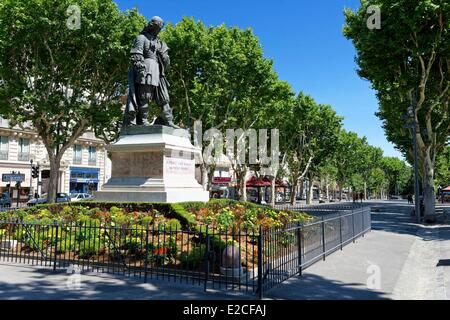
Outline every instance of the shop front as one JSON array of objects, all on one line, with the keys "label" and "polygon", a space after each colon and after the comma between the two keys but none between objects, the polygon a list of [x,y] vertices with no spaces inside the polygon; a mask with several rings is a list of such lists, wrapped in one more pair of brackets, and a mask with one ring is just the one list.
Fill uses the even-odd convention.
[{"label": "shop front", "polygon": [[98,191],[99,177],[99,173],[100,169],[95,168],[70,167],[70,193],[87,193],[91,194],[94,191]]},{"label": "shop front", "polygon": [[210,191],[210,198],[230,198],[230,195],[229,186],[231,182],[231,178],[229,177],[214,177],[212,183]]}]

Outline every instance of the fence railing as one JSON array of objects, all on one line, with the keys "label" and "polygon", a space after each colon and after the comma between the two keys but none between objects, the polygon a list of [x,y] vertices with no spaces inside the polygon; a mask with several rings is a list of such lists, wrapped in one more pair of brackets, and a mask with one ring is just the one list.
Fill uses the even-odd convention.
[{"label": "fence railing", "polygon": [[342,250],[344,246],[355,240],[371,230],[371,214],[370,207],[362,207],[351,210],[345,210],[333,214],[323,215],[315,220],[314,222],[303,225],[300,224],[288,226],[282,229],[274,229],[263,231],[263,237],[262,252],[265,254],[262,262],[263,273],[262,290],[259,295],[295,275],[301,275],[303,270],[320,260],[325,260],[327,256],[337,250]]},{"label": "fence railing", "polygon": [[45,266],[49,266],[55,270],[78,267],[81,271],[116,274],[142,278],[145,282],[150,278],[166,279],[170,281],[188,283],[204,286],[205,291],[209,288],[229,290],[242,290],[262,297],[264,292],[293,276],[299,274],[310,265],[344,246],[371,229],[370,208],[366,207],[342,212],[332,217],[304,225],[300,224],[289,225],[283,228],[225,231],[203,227],[192,230],[180,230],[168,228],[164,226],[116,226],[90,222],[59,223],[27,222],[16,220],[0,221],[0,261]]}]

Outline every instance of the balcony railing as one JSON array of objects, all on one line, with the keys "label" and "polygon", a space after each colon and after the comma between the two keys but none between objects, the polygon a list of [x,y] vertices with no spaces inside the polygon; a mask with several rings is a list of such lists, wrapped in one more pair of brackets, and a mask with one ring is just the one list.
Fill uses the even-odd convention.
[{"label": "balcony railing", "polygon": [[73,164],[81,164],[82,162],[82,158],[80,157],[74,157],[73,160]]},{"label": "balcony railing", "polygon": [[18,161],[29,161],[30,159],[30,153],[19,152],[18,155]]},{"label": "balcony railing", "polygon": [[95,158],[93,159],[89,158],[88,161],[88,165],[95,166],[97,162]]},{"label": "balcony railing", "polygon": [[8,160],[8,158],[9,154],[7,150],[0,150],[0,160]]}]

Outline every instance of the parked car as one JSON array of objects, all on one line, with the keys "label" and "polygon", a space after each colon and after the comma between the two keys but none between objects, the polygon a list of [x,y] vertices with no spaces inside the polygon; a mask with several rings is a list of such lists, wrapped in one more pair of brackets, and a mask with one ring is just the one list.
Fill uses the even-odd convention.
[{"label": "parked car", "polygon": [[70,198],[72,202],[83,201],[93,200],[94,198],[93,196],[87,193],[74,193],[70,195]]},{"label": "parked car", "polygon": [[4,207],[8,208],[11,207],[12,202],[10,197],[8,193],[6,192],[5,192],[1,194],[0,203],[0,207]]},{"label": "parked car", "polygon": [[[49,202],[48,201],[48,196],[47,194],[43,194],[42,197],[35,199],[37,198],[32,199],[27,202],[27,206],[33,206],[37,204],[41,204]],[[57,193],[57,197],[56,202],[61,203],[68,202],[72,201],[71,200],[70,196],[66,193]]]}]

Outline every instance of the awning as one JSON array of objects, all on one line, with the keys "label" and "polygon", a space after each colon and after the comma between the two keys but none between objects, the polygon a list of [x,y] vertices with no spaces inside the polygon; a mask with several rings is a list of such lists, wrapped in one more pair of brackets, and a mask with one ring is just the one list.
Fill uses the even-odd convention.
[{"label": "awning", "polygon": [[447,187],[443,189],[441,190],[445,192],[450,192],[450,186]]},{"label": "awning", "polygon": [[99,183],[99,179],[94,179],[78,178],[74,178],[70,179],[70,182],[75,183],[83,183],[92,184]]},{"label": "awning", "polygon": [[70,167],[71,172],[74,173],[99,173],[100,169],[98,168],[94,168],[76,167]]},{"label": "awning", "polygon": [[261,177],[257,178],[256,176],[253,176],[247,181],[246,186],[249,187],[266,187],[271,186],[271,183],[269,178],[265,177]]},{"label": "awning", "polygon": [[[260,177],[253,176],[247,182],[247,187],[270,187],[272,184],[272,180],[268,176]],[[286,182],[280,179],[276,179],[275,183],[275,187],[289,187],[289,183]]]},{"label": "awning", "polygon": [[214,177],[213,180],[213,184],[227,184],[231,183],[231,177]]}]

